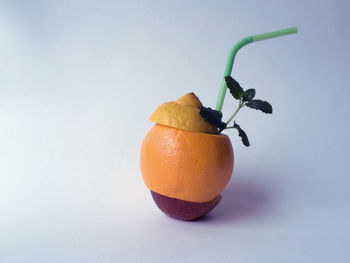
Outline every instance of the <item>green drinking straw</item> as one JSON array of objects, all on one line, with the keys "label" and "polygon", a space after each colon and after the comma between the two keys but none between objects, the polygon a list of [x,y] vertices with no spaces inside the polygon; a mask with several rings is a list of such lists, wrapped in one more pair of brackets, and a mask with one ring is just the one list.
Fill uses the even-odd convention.
[{"label": "green drinking straw", "polygon": [[274,38],[290,34],[297,33],[297,27],[291,27],[293,28],[289,28],[275,31],[271,32],[247,37],[242,39],[235,44],[230,51],[227,61],[223,78],[218,96],[218,97],[215,109],[220,112],[222,109],[223,104],[227,88],[225,82],[225,76],[227,76],[231,75],[233,64],[236,54],[240,48],[250,43],[263,40]]}]

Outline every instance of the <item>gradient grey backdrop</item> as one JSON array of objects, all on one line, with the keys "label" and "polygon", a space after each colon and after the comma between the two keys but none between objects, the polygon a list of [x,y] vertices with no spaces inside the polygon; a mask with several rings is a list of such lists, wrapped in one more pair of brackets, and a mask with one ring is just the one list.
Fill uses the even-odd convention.
[{"label": "gradient grey backdrop", "polygon": [[[349,1],[275,1],[0,1],[0,263],[21,262],[249,262],[349,262],[350,222],[349,200],[350,175],[348,170],[349,156],[349,110],[350,8]],[[299,26],[299,34],[249,45],[239,52],[232,73],[244,87],[256,88],[258,97],[269,100],[275,109],[271,117],[245,108],[236,119],[249,135],[252,147],[244,148],[234,130],[228,132],[235,150],[235,169],[232,179],[223,194],[223,201],[206,219],[196,222],[182,222],[167,217],[157,209],[141,179],[138,162],[140,144],[146,132],[153,125],[147,119],[155,107],[166,101],[174,100],[188,92],[196,92],[205,105],[214,107],[228,51],[235,42],[248,35],[266,32],[292,26]],[[233,100],[227,95],[224,107],[225,118],[233,112]]]}]

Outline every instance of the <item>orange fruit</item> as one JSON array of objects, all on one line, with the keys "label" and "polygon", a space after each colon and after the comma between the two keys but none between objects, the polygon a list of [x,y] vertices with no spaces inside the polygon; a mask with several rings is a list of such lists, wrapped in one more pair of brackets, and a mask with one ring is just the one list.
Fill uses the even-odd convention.
[{"label": "orange fruit", "polygon": [[145,137],[141,147],[140,161],[142,176],[147,187],[152,191],[165,196],[192,202],[204,202],[211,201],[219,195],[230,179],[233,169],[233,151],[231,143],[228,136],[189,131],[157,124],[155,124],[150,130]]}]

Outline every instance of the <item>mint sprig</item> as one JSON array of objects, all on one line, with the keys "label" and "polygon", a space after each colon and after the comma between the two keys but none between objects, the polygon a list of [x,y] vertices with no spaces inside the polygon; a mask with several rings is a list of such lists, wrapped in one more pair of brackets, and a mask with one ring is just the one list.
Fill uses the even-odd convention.
[{"label": "mint sprig", "polygon": [[234,118],[241,108],[246,106],[253,109],[259,110],[267,114],[272,114],[272,108],[271,104],[265,101],[258,99],[254,99],[256,94],[256,89],[250,89],[244,90],[236,80],[230,76],[226,76],[225,81],[226,85],[234,99],[238,100],[238,106],[234,112],[231,116],[226,122],[222,122],[222,114],[220,111],[216,111],[210,108],[202,107],[200,111],[201,116],[207,121],[213,125],[218,128],[219,132],[223,130],[233,128],[238,130],[238,134],[241,138],[244,145],[248,147],[250,144],[247,135],[235,121],[233,126],[227,126]]}]

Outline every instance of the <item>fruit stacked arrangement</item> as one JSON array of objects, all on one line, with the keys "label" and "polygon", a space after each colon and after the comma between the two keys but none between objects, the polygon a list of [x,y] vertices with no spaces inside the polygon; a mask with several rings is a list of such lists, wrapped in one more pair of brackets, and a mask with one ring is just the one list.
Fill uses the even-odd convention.
[{"label": "fruit stacked arrangement", "polygon": [[218,129],[201,117],[200,112],[202,104],[192,92],[175,101],[163,104],[151,115],[150,120],[156,123],[147,134],[142,144],[141,151],[141,170],[145,184],[151,190],[154,200],[162,211],[172,216],[185,220],[192,220],[205,214],[215,207],[221,199],[220,194],[230,179],[233,169],[233,152],[231,143],[227,135],[218,135]]},{"label": "fruit stacked arrangement", "polygon": [[185,220],[193,220],[211,211],[221,200],[220,194],[230,180],[233,169],[234,158],[232,146],[229,137],[220,132],[225,129],[236,128],[242,138],[244,145],[249,146],[249,141],[244,131],[236,123],[231,127],[226,126],[242,107],[246,106],[261,110],[266,113],[272,113],[272,107],[267,101],[253,100],[256,90],[250,89],[243,91],[238,82],[231,77],[226,77],[226,84],[234,98],[239,100],[238,108],[226,123],[221,121],[222,116],[220,112],[205,107],[194,93],[188,93],[176,101],[164,103],[155,110],[149,119],[156,123],[147,134],[142,144],[141,151],[141,170],[145,184],[151,191],[153,199],[162,211],[172,216]]},{"label": "fruit stacked arrangement", "polygon": [[[221,193],[229,181],[233,172],[234,156],[231,142],[228,136],[220,132],[229,129],[236,129],[244,144],[247,148],[250,144],[246,134],[240,126],[233,120],[237,113],[244,107],[255,109],[268,114],[272,114],[272,106],[266,101],[255,99],[256,91],[252,89],[244,90],[236,80],[231,77],[233,61],[238,50],[245,45],[254,42],[290,34],[297,32],[297,28],[288,28],[283,30],[247,37],[236,43],[231,50],[228,59],[215,110],[208,107],[203,107],[202,103],[194,93],[189,93],[175,101],[164,103],[155,110],[149,119],[155,123],[146,135],[141,146],[140,161],[141,172],[146,185],[151,191],[152,197],[159,208],[168,215],[184,220],[194,220],[210,212],[221,201]],[[238,103],[237,108],[226,122],[221,121],[223,116],[221,110],[227,88]],[[229,126],[232,120],[234,125]]]}]

